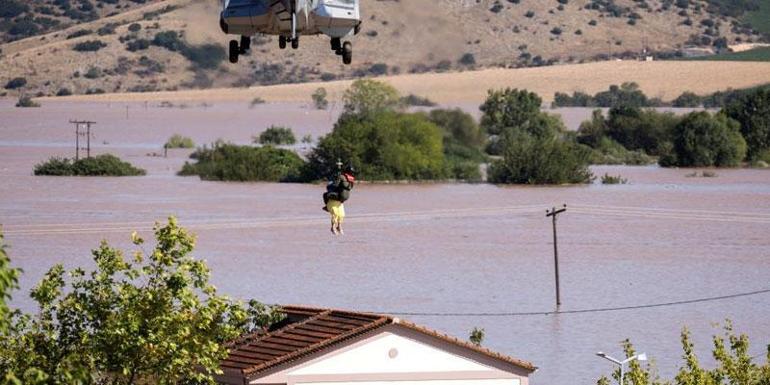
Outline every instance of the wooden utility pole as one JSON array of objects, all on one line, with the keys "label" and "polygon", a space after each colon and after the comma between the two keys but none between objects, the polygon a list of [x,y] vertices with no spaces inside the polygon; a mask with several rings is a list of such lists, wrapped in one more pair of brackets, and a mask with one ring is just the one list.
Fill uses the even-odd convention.
[{"label": "wooden utility pole", "polygon": [[560,296],[559,274],[558,261],[557,233],[556,224],[558,214],[560,214],[566,211],[566,204],[564,204],[562,209],[557,210],[554,206],[550,211],[546,209],[546,217],[552,217],[553,233],[554,256],[555,276],[556,300],[557,307],[561,305]]}]

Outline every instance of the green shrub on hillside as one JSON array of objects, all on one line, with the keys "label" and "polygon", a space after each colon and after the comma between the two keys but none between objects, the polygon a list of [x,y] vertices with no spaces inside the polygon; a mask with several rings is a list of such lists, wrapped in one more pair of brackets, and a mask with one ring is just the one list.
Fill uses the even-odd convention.
[{"label": "green shrub on hillside", "polygon": [[26,85],[28,83],[27,82],[26,78],[22,77],[17,77],[12,79],[7,82],[4,88],[7,89],[17,89],[22,87]]},{"label": "green shrub on hillside", "polygon": [[51,158],[46,162],[35,165],[34,170],[34,175],[67,176],[134,176],[145,175],[147,171],[135,167],[129,163],[121,160],[116,156],[109,154],[104,154],[89,158],[84,158],[74,161],[70,159],[62,158]]},{"label": "green shrub on hillside", "polygon": [[673,130],[673,141],[670,150],[661,156],[659,163],[665,167],[707,167],[711,166],[722,167],[734,167],[739,165],[746,155],[746,142],[741,135],[739,123],[722,114],[711,115],[707,112],[694,112],[687,115]]},{"label": "green shrub on hillside", "polygon": [[271,126],[261,133],[258,138],[254,138],[254,142],[264,145],[292,145],[296,143],[296,138],[291,128],[278,126]]},{"label": "green shrub on hillside", "polygon": [[327,92],[325,88],[319,87],[312,93],[311,97],[313,101],[315,108],[319,110],[324,110],[328,108],[329,103],[327,99]]},{"label": "green shrub on hillside", "polygon": [[217,142],[210,148],[205,146],[195,151],[191,156],[197,163],[186,162],[179,174],[185,176],[197,175],[203,180],[236,181],[244,182],[249,181],[283,182],[298,181],[303,161],[296,153],[288,150],[274,148],[270,146],[260,147],[242,146]]},{"label": "green shrub on hillside", "polygon": [[[174,31],[164,31],[156,34],[151,42],[152,45],[161,47],[173,52],[178,52],[200,69],[216,69],[226,56],[225,50],[221,45],[217,44],[190,45],[180,37],[178,33]],[[141,47],[131,47],[133,48],[142,49]]]},{"label": "green shrub on hillside", "polygon": [[107,46],[107,44],[101,41],[97,40],[91,40],[87,41],[81,42],[73,46],[73,50],[80,52],[95,52]]}]

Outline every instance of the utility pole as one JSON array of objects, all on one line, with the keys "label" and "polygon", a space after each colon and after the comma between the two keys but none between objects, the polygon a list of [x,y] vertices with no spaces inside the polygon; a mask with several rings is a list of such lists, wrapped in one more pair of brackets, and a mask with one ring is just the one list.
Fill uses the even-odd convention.
[{"label": "utility pole", "polygon": [[[75,125],[76,143],[76,153],[75,160],[79,160],[79,154],[81,149],[85,150],[87,158],[90,158],[90,149],[91,125],[97,123],[92,121],[80,121],[70,120],[70,123]],[[81,148],[80,143],[80,136],[86,136],[86,148]]]},{"label": "utility pole", "polygon": [[550,211],[546,209],[546,217],[552,217],[553,233],[554,256],[555,276],[556,300],[557,307],[561,305],[560,296],[559,276],[558,259],[557,234],[556,223],[558,214],[560,214],[566,211],[566,204],[564,204],[562,208],[557,210],[554,206]]}]

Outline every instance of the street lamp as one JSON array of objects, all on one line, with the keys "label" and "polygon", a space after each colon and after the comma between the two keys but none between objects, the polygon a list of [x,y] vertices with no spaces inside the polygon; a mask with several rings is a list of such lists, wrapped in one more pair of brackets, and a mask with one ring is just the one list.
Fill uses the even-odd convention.
[{"label": "street lamp", "polygon": [[625,360],[621,361],[609,356],[603,352],[597,352],[596,355],[600,357],[604,358],[614,363],[620,367],[620,380],[619,384],[624,385],[624,368],[625,364],[630,362],[634,360],[643,361],[647,361],[647,357],[645,353],[643,353],[630,357]]}]

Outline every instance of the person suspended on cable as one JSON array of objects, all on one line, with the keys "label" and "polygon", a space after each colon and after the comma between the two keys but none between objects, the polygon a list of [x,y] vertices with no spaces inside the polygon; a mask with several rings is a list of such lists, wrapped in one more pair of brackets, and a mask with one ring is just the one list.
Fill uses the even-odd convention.
[{"label": "person suspended on cable", "polygon": [[354,168],[350,164],[342,170],[342,162],[337,161],[338,170],[327,185],[327,191],[323,194],[324,206],[322,209],[330,213],[331,219],[331,232],[335,234],[343,234],[342,223],[345,217],[344,202],[349,199],[351,190],[354,186],[356,181],[354,176],[355,172]]}]

